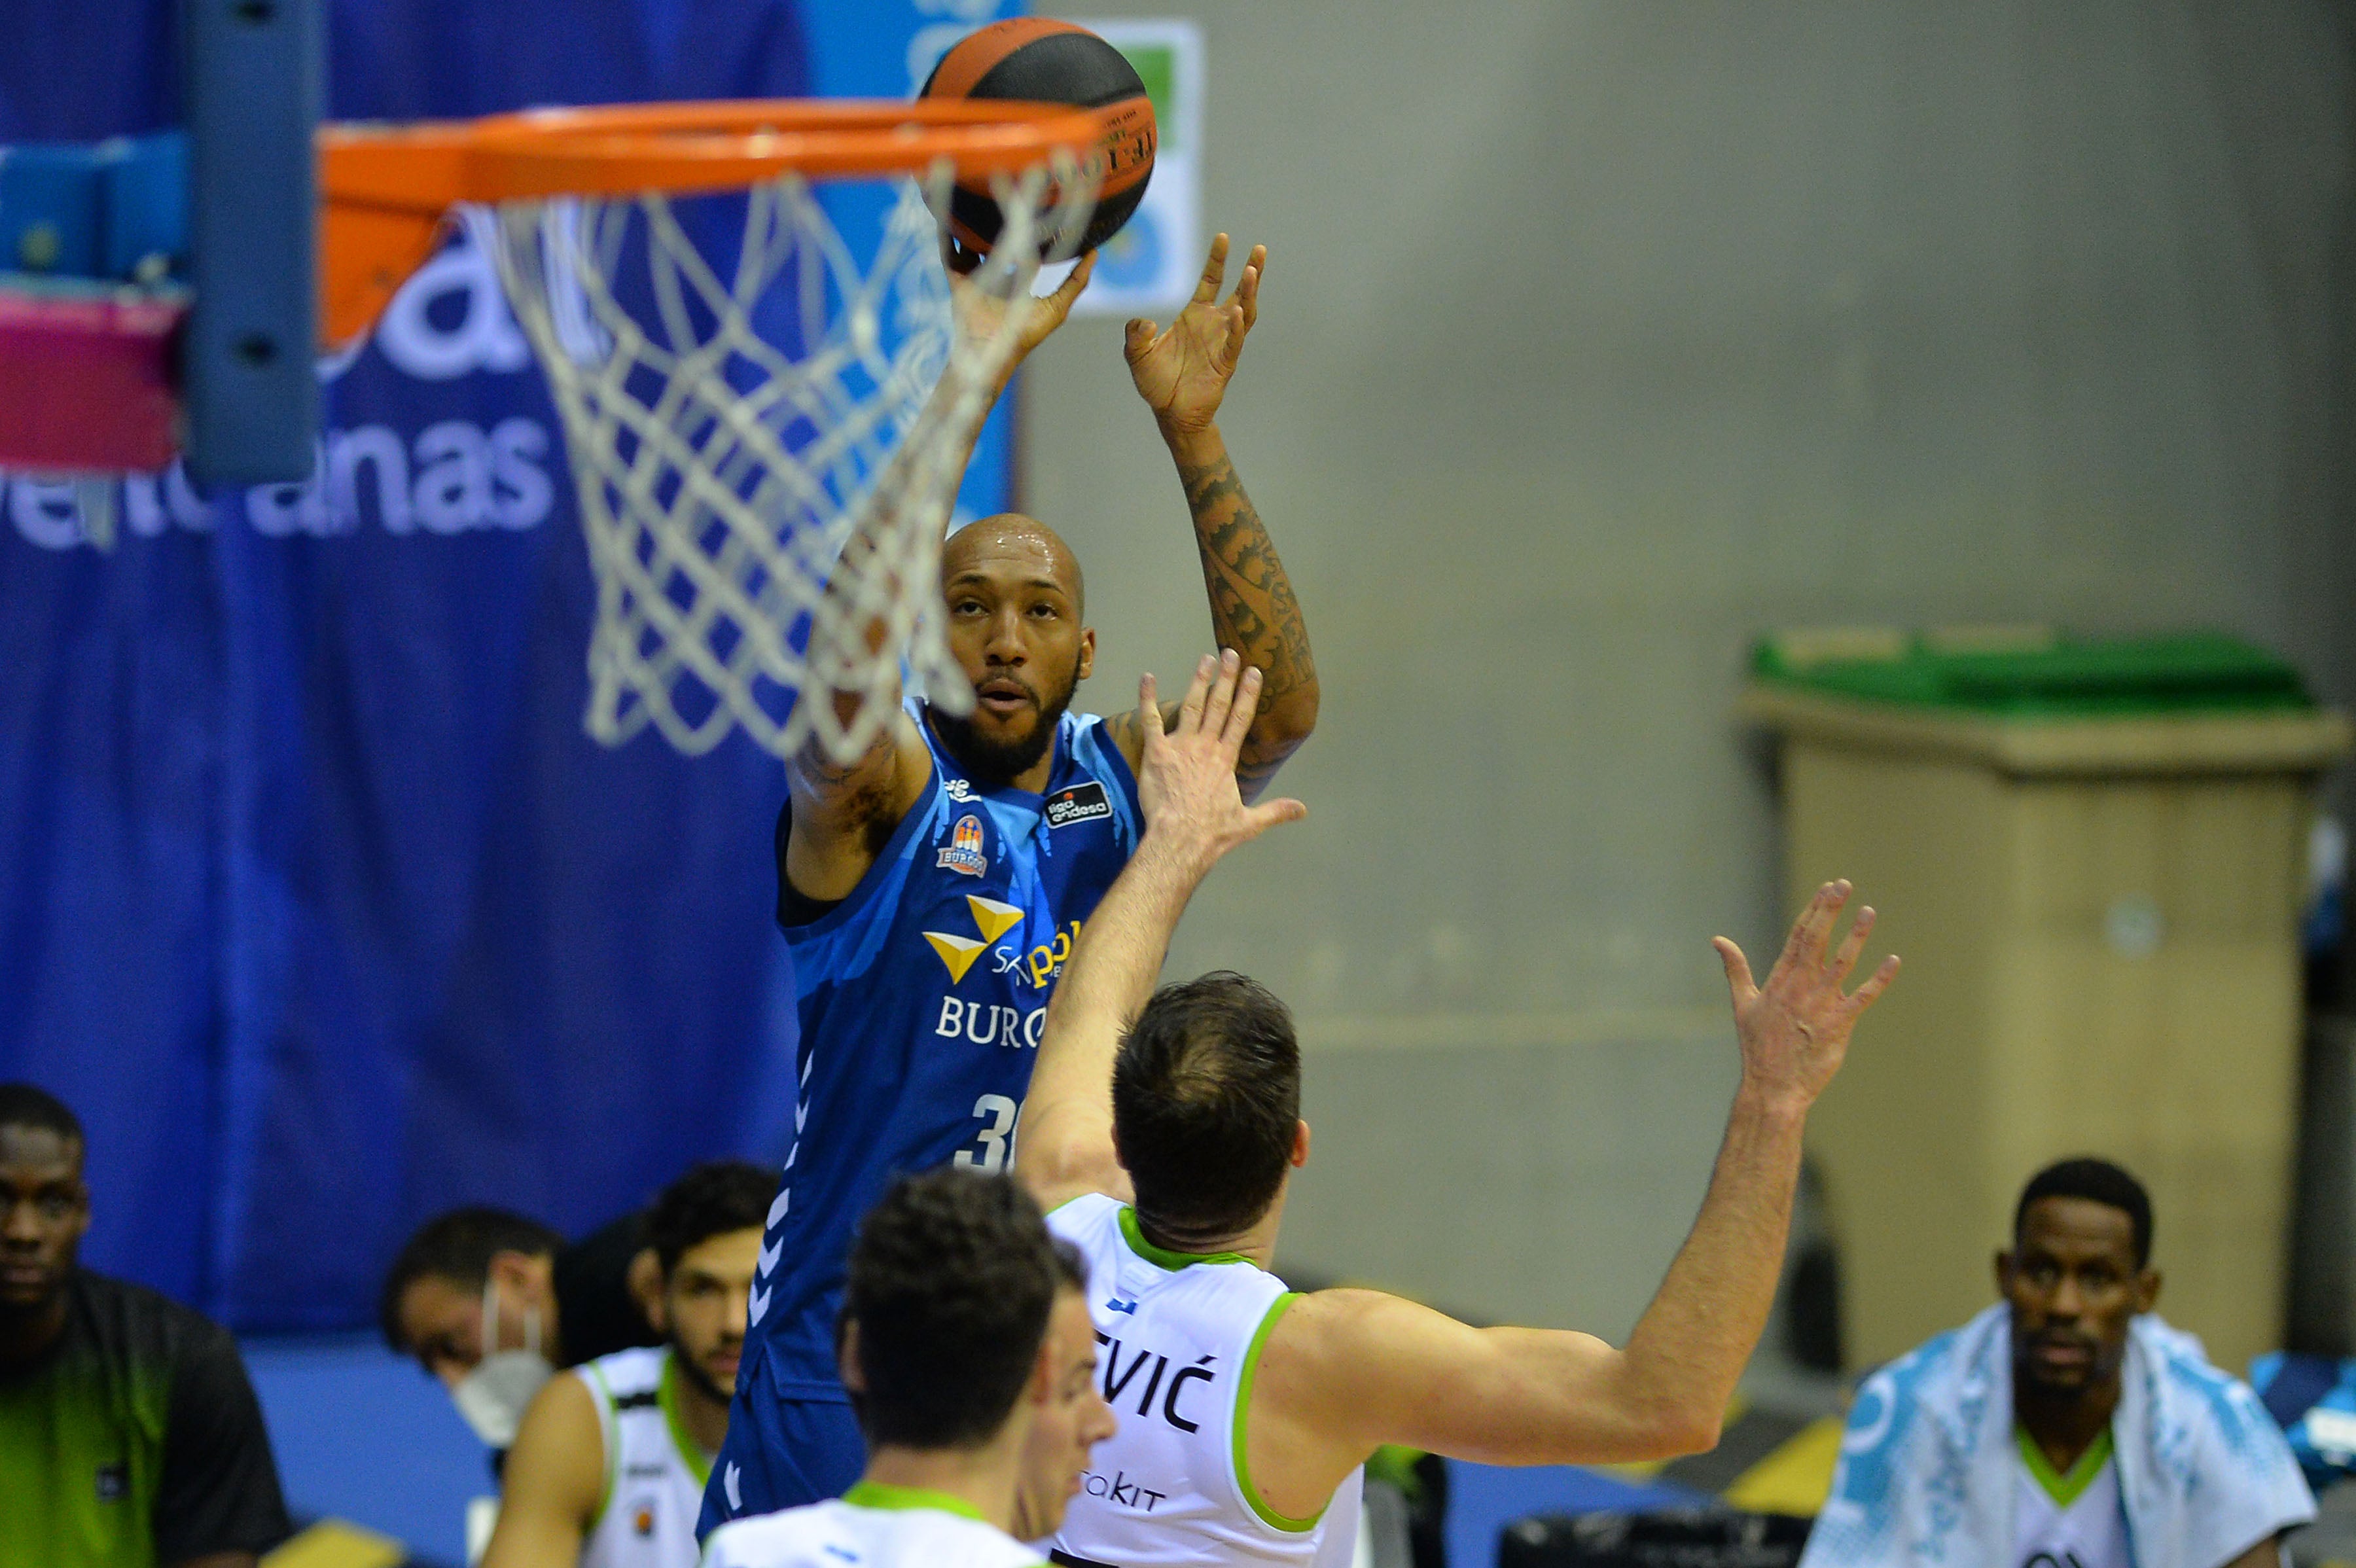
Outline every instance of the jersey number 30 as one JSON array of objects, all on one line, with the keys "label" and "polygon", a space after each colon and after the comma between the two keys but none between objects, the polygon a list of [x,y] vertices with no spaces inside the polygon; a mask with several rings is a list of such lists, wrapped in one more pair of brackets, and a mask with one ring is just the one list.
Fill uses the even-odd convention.
[{"label": "jersey number 30", "polygon": [[978,1147],[959,1150],[952,1157],[953,1164],[991,1175],[1004,1170],[1010,1155],[1019,1111],[1018,1103],[1010,1097],[993,1093],[981,1095],[975,1103],[973,1116],[988,1120],[976,1134]]}]

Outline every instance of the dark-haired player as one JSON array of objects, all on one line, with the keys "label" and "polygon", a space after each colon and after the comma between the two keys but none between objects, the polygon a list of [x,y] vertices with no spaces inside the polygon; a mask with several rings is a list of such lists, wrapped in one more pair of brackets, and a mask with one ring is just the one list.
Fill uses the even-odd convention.
[{"label": "dark-haired player", "polygon": [[289,1534],[289,1523],[261,1412],[230,1335],[203,1316],[149,1290],[79,1268],[76,1252],[91,1219],[80,1123],[62,1102],[35,1086],[0,1083],[0,1568],[249,1568]]},{"label": "dark-haired player", "polygon": [[694,1531],[712,1458],[723,1438],[745,1331],[746,1304],[773,1181],[764,1167],[724,1160],[695,1166],[666,1188],[644,1216],[641,1232],[660,1273],[648,1314],[667,1337],[659,1348],[626,1348],[595,1359],[547,1383],[526,1412],[504,1466],[499,1518],[483,1561],[487,1568],[692,1568],[699,1555]]},{"label": "dark-haired player", "polygon": [[[913,697],[865,757],[844,768],[809,753],[789,768],[789,801],[778,822],[779,912],[798,985],[800,1105],[766,1240],[779,1266],[755,1283],[753,1337],[738,1412],[708,1498],[705,1522],[835,1496],[859,1470],[860,1442],[835,1374],[829,1337],[850,1226],[893,1173],[953,1161],[985,1172],[1003,1166],[1058,971],[1139,832],[1133,772],[1143,736],[1139,715],[1078,716],[1068,707],[1095,655],[1079,564],[1045,524],[1010,513],[978,521],[948,539],[941,562],[948,640],[976,697],[973,712],[959,717]],[[1311,731],[1319,698],[1300,609],[1274,549],[1229,461],[1215,417],[1256,312],[1263,251],[1255,251],[1227,300],[1218,300],[1228,243],[1219,237],[1193,301],[1166,332],[1131,322],[1126,349],[1132,375],[1171,451],[1191,510],[1218,640],[1264,672],[1269,701],[1236,760],[1244,792],[1255,794]],[[1026,349],[1057,326],[1088,275],[1086,262],[1051,299],[1031,305]],[[999,307],[960,282],[957,299],[969,322]],[[863,542],[853,539],[836,582],[856,575]]]},{"label": "dark-haired player", "polygon": [[718,1528],[706,1541],[705,1568],[1036,1568],[1038,1554],[1022,1542],[1055,1533],[1095,1445],[1116,1426],[1095,1385],[1096,1347],[1076,1257],[1050,1239],[1034,1200],[1011,1179],[948,1168],[898,1181],[865,1218],[850,1259],[837,1335],[841,1372],[869,1447],[862,1476],[838,1499],[743,1520]]},{"label": "dark-haired player", "polygon": [[488,1448],[505,1451],[530,1401],[553,1373],[622,1348],[660,1345],[663,1335],[647,1319],[644,1302],[655,1293],[652,1256],[644,1250],[640,1213],[624,1214],[573,1244],[548,1225],[498,1208],[473,1206],[444,1212],[424,1223],[404,1243],[380,1288],[380,1325],[393,1351],[412,1357],[449,1391],[461,1414]]},{"label": "dark-haired player", "polygon": [[1733,1001],[1742,1075],[1712,1181],[1692,1231],[1624,1349],[1577,1332],[1471,1327],[1405,1299],[1362,1289],[1293,1294],[1269,1271],[1291,1171],[1307,1161],[1310,1131],[1299,1118],[1300,1057],[1289,1015],[1267,990],[1235,973],[1152,990],[1170,936],[1194,887],[1224,853],[1301,810],[1295,801],[1248,808],[1231,769],[1251,713],[1257,680],[1232,661],[1200,667],[1169,736],[1149,735],[1140,776],[1145,839],[1083,937],[1058,996],[1028,1102],[1017,1173],[1052,1210],[1048,1224],[1087,1260],[1107,1392],[1122,1427],[1095,1455],[1096,1484],[1074,1506],[1055,1543],[1058,1562],[1085,1564],[1347,1563],[1355,1527],[1355,1477],[1373,1450],[1391,1443],[1498,1465],[1651,1459],[1709,1448],[1769,1310],[1783,1256],[1806,1110],[1840,1066],[1852,1025],[1896,972],[1889,960],[1851,995],[1842,990],[1874,921],[1864,910],[1836,952],[1828,942],[1848,887],[1826,886],[1803,915],[1762,989],[1732,942],[1718,939]]},{"label": "dark-haired player", "polygon": [[2283,1560],[2281,1535],[2314,1516],[2314,1504],[2283,1434],[2249,1387],[2207,1363],[2198,1341],[2161,1323],[2154,1312],[2162,1281],[2149,1263],[2154,1216],[2143,1185],[2111,1161],[2077,1157],[2051,1165],[2029,1179],[2016,1206],[2011,1245],[1996,1254],[1998,1305],[1879,1369],[1858,1391],[1827,1503],[1802,1562],[1815,1568],[1858,1568],[1891,1562],[1986,1562],[2006,1568],[2271,1568]]}]

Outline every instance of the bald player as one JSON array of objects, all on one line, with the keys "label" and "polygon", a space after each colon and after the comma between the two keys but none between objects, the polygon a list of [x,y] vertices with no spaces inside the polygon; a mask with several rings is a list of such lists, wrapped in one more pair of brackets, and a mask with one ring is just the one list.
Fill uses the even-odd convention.
[{"label": "bald player", "polygon": [[[954,715],[912,697],[871,750],[846,768],[809,751],[789,768],[789,800],[776,828],[779,910],[798,986],[800,1098],[796,1133],[766,1228],[749,1305],[750,1333],[726,1440],[707,1490],[701,1526],[835,1497],[858,1478],[865,1456],[832,1343],[851,1227],[895,1174],[949,1163],[987,1173],[1006,1167],[1051,993],[1085,923],[1136,845],[1141,827],[1134,774],[1144,739],[1136,711],[1104,719],[1067,711],[1095,657],[1079,563],[1043,521],[1010,513],[974,522],[947,541],[941,564],[948,643],[976,696],[970,714]],[[1131,376],[1171,451],[1193,519],[1218,643],[1262,673],[1262,708],[1235,763],[1238,789],[1255,797],[1314,724],[1318,688],[1300,610],[1274,549],[1230,463],[1215,417],[1256,313],[1265,248],[1256,248],[1223,302],[1228,239],[1215,240],[1194,296],[1168,328],[1130,321],[1124,348]],[[1089,257],[1051,297],[1025,303],[1017,360],[1060,326],[1091,271]],[[1005,306],[961,280],[952,284],[963,331],[989,330]],[[837,577],[854,577],[869,543],[855,537]]]}]

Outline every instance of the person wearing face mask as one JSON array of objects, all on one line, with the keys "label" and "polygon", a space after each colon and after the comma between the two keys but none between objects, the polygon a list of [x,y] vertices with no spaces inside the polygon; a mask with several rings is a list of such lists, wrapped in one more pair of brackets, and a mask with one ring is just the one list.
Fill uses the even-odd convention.
[{"label": "person wearing face mask", "polygon": [[77,1251],[92,1216],[83,1173],[85,1134],[70,1109],[30,1084],[0,1084],[0,1568],[249,1568],[292,1532],[263,1421],[233,1339],[209,1319],[152,1291],[79,1267]]},{"label": "person wearing face mask", "polygon": [[573,1245],[548,1226],[498,1208],[474,1206],[438,1215],[409,1238],[389,1270],[380,1295],[380,1326],[394,1352],[413,1358],[446,1388],[471,1429],[497,1455],[510,1445],[525,1409],[553,1373],[624,1348],[659,1346],[665,1339],[649,1320],[646,1305],[659,1293],[655,1261],[641,1237],[642,1215],[634,1213],[616,1219]]},{"label": "person wearing face mask", "polygon": [[2162,1279],[2150,1264],[2154,1217],[2145,1187],[2125,1170],[2104,1159],[2071,1158],[2031,1178],[2017,1203],[2011,1245],[1995,1256],[1998,1304],[1874,1373],[1858,1391],[1828,1499],[1812,1533],[1800,1568],[1857,1568],[1895,1563],[1984,1563],[1995,1568],[2268,1568],[2284,1562],[2283,1533],[2315,1516],[2314,1503],[2283,1434],[2248,1385],[2209,1364],[2197,1339],[2163,1323],[2153,1311]]},{"label": "person wearing face mask", "polygon": [[652,1315],[668,1337],[665,1347],[616,1350],[550,1380],[527,1410],[503,1468],[499,1515],[482,1563],[487,1568],[691,1568],[699,1557],[694,1530],[712,1459],[724,1435],[746,1325],[746,1305],[774,1179],[766,1168],[740,1160],[698,1165],[665,1189],[645,1216],[644,1237],[660,1272]]},{"label": "person wearing face mask", "polygon": [[1093,1445],[1114,1434],[1117,1424],[1097,1385],[1097,1338],[1087,1309],[1086,1273],[1076,1252],[1050,1237],[1036,1201],[1009,1177],[951,1167],[898,1179],[865,1218],[851,1252],[835,1337],[839,1369],[869,1450],[862,1475],[840,1498],[735,1520],[707,1537],[703,1568],[1040,1568],[1044,1553],[1023,1542],[1052,1537],[1077,1490]]}]

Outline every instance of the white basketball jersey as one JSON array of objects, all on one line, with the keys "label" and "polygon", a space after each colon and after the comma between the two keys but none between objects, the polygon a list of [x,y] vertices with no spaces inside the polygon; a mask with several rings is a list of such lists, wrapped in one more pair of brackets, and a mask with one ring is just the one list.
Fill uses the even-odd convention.
[{"label": "white basketball jersey", "polygon": [[604,1501],[579,1558],[582,1568],[692,1568],[700,1558],[695,1531],[710,1466],[678,1414],[677,1371],[668,1347],[623,1349],[573,1369],[590,1391],[599,1417],[605,1463]]},{"label": "white basketball jersey", "polygon": [[1348,1567],[1354,1558],[1363,1474],[1354,1471],[1322,1514],[1307,1520],[1286,1519],[1264,1504],[1248,1475],[1245,1433],[1253,1373],[1264,1337],[1294,1298],[1280,1280],[1234,1253],[1201,1256],[1171,1252],[1143,1240],[1130,1208],[1098,1194],[1066,1202],[1047,1218],[1050,1230],[1079,1250],[1090,1273],[1089,1304],[1097,1332],[1103,1391],[1119,1423],[1116,1435],[1098,1444],[1055,1543],[1056,1562],[1123,1568],[1234,1564]]},{"label": "white basketball jersey", "polygon": [[735,1520],[720,1526],[707,1539],[702,1568],[1042,1568],[1037,1552],[982,1520],[978,1512],[959,1499],[939,1494],[862,1481],[839,1499]]},{"label": "white basketball jersey", "polygon": [[2056,1477],[2025,1433],[2016,1433],[2014,1550],[2011,1562],[2018,1568],[2132,1568],[2133,1559],[2111,1440],[2107,1429],[2067,1477]]}]

